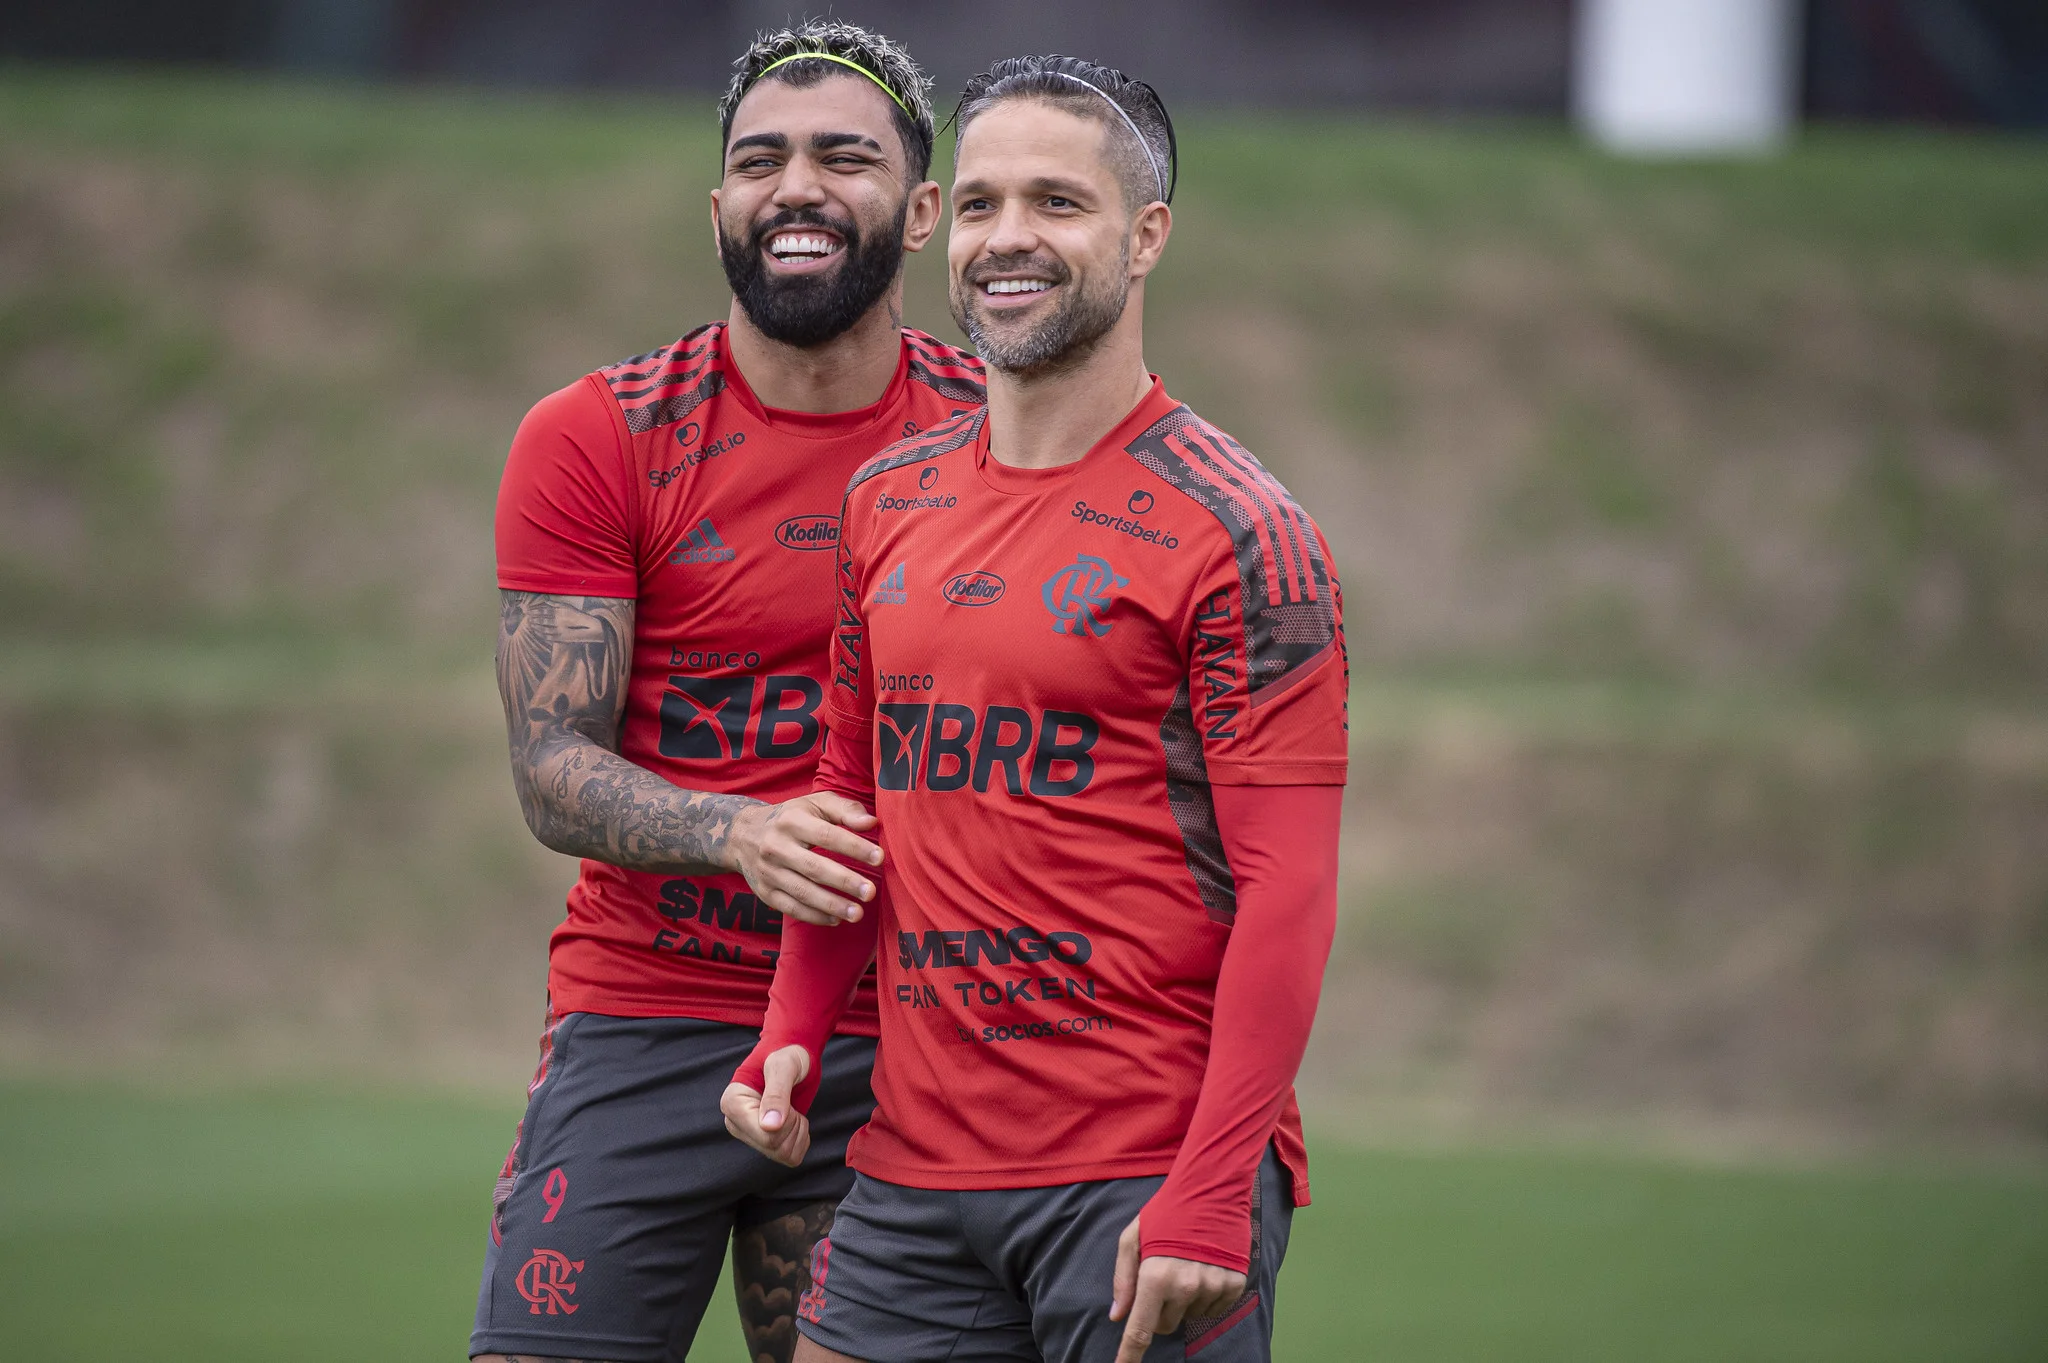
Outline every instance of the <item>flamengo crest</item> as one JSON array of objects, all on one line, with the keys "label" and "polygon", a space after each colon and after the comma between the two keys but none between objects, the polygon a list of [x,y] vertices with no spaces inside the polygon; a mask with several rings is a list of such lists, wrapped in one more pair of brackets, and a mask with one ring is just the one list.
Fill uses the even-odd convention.
[{"label": "flamengo crest", "polygon": [[1088,634],[1095,637],[1107,635],[1113,625],[1100,617],[1111,603],[1113,591],[1128,585],[1128,578],[1117,575],[1106,559],[1084,553],[1079,555],[1074,563],[1062,568],[1042,585],[1042,600],[1054,617],[1053,631],[1072,635]]}]

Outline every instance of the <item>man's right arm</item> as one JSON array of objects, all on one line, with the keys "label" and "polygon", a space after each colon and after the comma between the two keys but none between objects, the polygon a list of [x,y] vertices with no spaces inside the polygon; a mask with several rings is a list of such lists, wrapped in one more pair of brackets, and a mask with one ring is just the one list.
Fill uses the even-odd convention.
[{"label": "man's right arm", "polygon": [[730,869],[729,844],[736,816],[758,802],[739,796],[687,791],[616,755],[617,736],[625,705],[636,607],[632,599],[563,596],[509,590],[501,592],[501,627],[497,661],[499,688],[506,716],[514,784],[526,821],[537,839],[555,851],[637,869],[675,874],[711,874]]},{"label": "man's right arm", "polygon": [[635,602],[622,598],[556,595],[503,590],[497,665],[515,787],[529,828],[543,844],[561,853],[655,873],[690,875],[742,872],[764,904],[807,921],[835,922],[854,917],[875,889],[866,878],[810,849],[822,847],[869,865],[879,862],[880,851],[854,831],[873,828],[874,818],[852,801],[817,794],[774,806],[744,796],[687,790],[620,756],[616,750],[630,672]]}]

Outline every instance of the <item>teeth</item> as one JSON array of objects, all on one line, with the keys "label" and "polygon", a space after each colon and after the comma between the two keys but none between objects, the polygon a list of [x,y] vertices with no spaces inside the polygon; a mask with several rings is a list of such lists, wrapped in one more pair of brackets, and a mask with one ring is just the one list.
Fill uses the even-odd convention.
[{"label": "teeth", "polygon": [[772,239],[769,244],[770,252],[779,257],[798,255],[821,256],[831,254],[835,247],[828,237],[790,234]]},{"label": "teeth", "polygon": [[989,282],[986,286],[986,291],[991,294],[1011,294],[1044,291],[1050,287],[1050,282],[1042,280],[1026,279],[1024,280],[998,280]]}]

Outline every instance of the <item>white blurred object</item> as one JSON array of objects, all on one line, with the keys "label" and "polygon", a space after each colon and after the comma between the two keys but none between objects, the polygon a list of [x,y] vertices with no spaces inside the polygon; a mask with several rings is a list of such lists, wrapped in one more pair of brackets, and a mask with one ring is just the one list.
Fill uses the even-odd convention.
[{"label": "white blurred object", "polygon": [[1792,118],[1797,11],[1795,0],[1580,0],[1575,45],[1574,101],[1580,125],[1604,148],[1634,154],[1706,154],[1769,151],[1784,139]]}]

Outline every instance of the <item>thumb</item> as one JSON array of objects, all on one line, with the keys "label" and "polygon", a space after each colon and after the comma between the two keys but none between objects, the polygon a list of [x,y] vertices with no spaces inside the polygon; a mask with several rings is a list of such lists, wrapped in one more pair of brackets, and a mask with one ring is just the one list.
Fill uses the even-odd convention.
[{"label": "thumb", "polygon": [[783,1129],[792,1110],[793,1090],[809,1076],[810,1060],[805,1048],[791,1044],[769,1054],[764,1064],[764,1086],[761,1099],[761,1126],[770,1133]]},{"label": "thumb", "polygon": [[812,797],[814,806],[821,817],[841,826],[857,830],[871,828],[878,823],[877,818],[855,800],[829,792],[815,792]]}]

